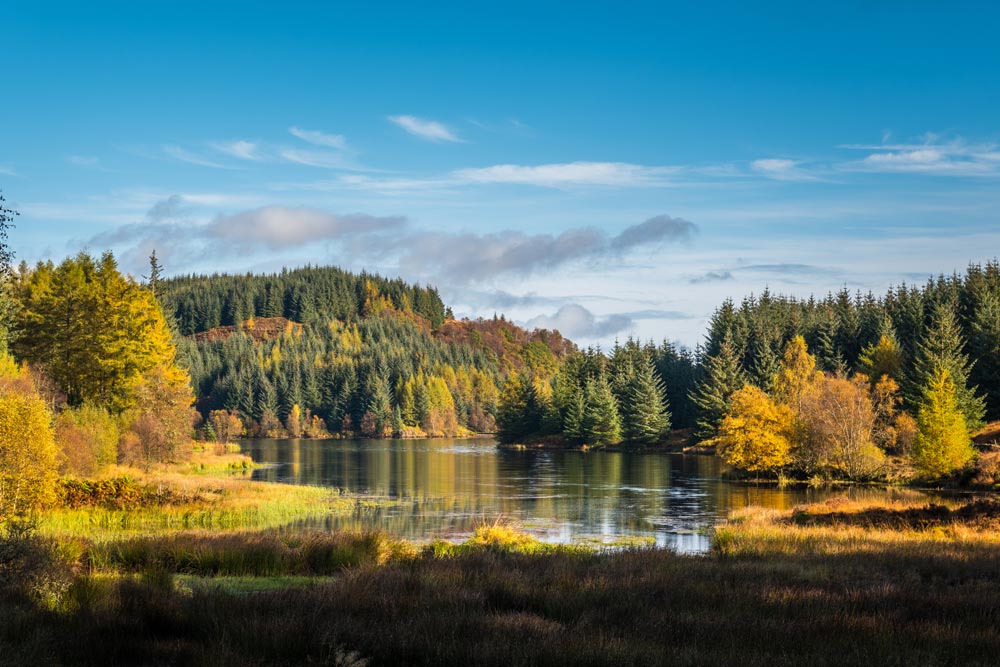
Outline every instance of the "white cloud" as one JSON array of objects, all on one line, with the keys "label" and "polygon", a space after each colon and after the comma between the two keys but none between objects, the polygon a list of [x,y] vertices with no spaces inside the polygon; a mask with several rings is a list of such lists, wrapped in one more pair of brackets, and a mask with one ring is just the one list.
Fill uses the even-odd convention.
[{"label": "white cloud", "polygon": [[333,239],[342,240],[347,237],[396,230],[405,225],[405,219],[400,217],[379,217],[361,214],[336,215],[319,209],[302,207],[268,206],[231,215],[218,215],[210,222],[206,230],[209,236],[242,247],[260,245],[273,249],[300,246],[313,242]]},{"label": "white cloud", "polygon": [[175,145],[164,145],[162,148],[167,155],[181,161],[201,166],[210,168],[232,170],[239,169],[239,167],[224,164],[212,161],[201,157]]},{"label": "white cloud", "polygon": [[395,115],[387,117],[389,121],[395,124],[414,136],[433,141],[458,142],[464,141],[453,133],[448,127],[437,121],[423,119],[408,115]]},{"label": "white cloud", "polygon": [[243,140],[238,140],[229,142],[216,142],[211,144],[212,148],[218,151],[239,159],[254,161],[260,159],[259,151],[259,146],[255,143]]},{"label": "white cloud", "polygon": [[775,180],[794,181],[806,181],[819,180],[813,175],[808,173],[801,168],[802,162],[797,160],[774,158],[765,158],[751,161],[751,169],[756,172],[762,175]]},{"label": "white cloud", "polygon": [[558,163],[530,166],[511,164],[494,165],[489,167],[464,169],[453,172],[453,176],[460,181],[469,183],[530,185],[544,187],[591,186],[650,186],[666,184],[666,175],[678,172],[676,168],[647,166],[618,162],[582,162]]},{"label": "white cloud", "polygon": [[308,143],[344,151],[348,150],[346,139],[343,135],[330,134],[319,131],[302,129],[294,126],[287,130],[294,136]]},{"label": "white cloud", "polygon": [[8,166],[0,165],[0,174],[4,175],[13,176],[19,176],[16,172],[12,167]]},{"label": "white cloud", "polygon": [[577,303],[572,303],[560,307],[553,315],[539,315],[524,322],[527,329],[544,329],[557,330],[563,335],[575,340],[593,340],[607,337],[619,333],[633,326],[633,320],[625,315],[615,314],[599,319],[588,309]]},{"label": "white cloud", "polygon": [[874,145],[844,145],[839,147],[854,150],[874,151],[863,159],[845,164],[841,167],[848,170],[892,173],[909,173],[952,176],[1000,176],[1000,151],[996,144],[970,145],[960,138],[949,141],[941,141],[937,135],[927,134],[922,143],[905,143]]}]

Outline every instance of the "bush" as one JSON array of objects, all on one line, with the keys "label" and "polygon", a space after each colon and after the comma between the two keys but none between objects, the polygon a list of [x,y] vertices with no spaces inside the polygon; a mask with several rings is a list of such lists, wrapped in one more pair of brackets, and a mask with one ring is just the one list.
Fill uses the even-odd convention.
[{"label": "bush", "polygon": [[103,467],[117,462],[119,433],[118,427],[113,417],[105,410],[89,405],[85,405],[78,408],[64,410],[57,418],[55,424],[55,439],[61,454],[61,468],[63,472],[81,475],[90,475]]}]

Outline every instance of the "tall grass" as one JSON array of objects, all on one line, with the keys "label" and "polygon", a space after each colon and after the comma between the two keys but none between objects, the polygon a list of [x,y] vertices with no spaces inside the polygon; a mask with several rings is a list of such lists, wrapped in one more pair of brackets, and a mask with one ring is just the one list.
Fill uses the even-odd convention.
[{"label": "tall grass", "polygon": [[[996,526],[1000,505],[966,503],[942,508],[903,501],[878,507],[844,502],[799,508],[796,512],[743,511],[717,530],[714,553],[696,558],[649,547],[608,553],[569,548],[544,548],[503,524],[483,526],[464,546],[434,544],[420,550],[378,533],[285,535],[277,533],[169,535],[83,545],[81,565],[91,565],[91,574],[79,577],[61,612],[20,610],[18,629],[32,628],[34,638],[20,646],[12,633],[0,626],[0,641],[52,663],[137,664],[338,664],[365,660],[370,665],[680,665],[735,664],[766,667],[789,665],[992,665],[1000,653],[1000,543]],[[176,583],[173,572],[210,573],[318,574],[313,584],[266,590]]]}]

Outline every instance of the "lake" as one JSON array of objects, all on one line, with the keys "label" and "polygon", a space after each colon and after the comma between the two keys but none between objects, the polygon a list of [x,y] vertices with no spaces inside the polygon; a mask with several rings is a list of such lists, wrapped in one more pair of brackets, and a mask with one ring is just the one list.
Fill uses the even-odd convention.
[{"label": "lake", "polygon": [[332,517],[317,524],[295,526],[334,530],[377,528],[413,540],[464,539],[479,525],[503,517],[545,541],[613,543],[640,537],[689,554],[709,549],[707,529],[736,509],[752,505],[784,509],[838,495],[885,497],[890,491],[872,488],[835,489],[783,488],[722,480],[727,465],[714,456],[638,452],[501,450],[489,439],[369,440],[286,440],[260,439],[241,441],[243,451],[264,467],[253,470],[254,480],[325,486],[394,501],[379,507],[360,505],[353,516]]}]

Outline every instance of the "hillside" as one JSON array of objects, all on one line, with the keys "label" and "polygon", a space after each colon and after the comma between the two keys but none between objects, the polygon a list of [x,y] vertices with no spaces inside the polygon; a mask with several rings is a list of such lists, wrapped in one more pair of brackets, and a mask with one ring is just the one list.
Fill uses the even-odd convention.
[{"label": "hillside", "polygon": [[311,267],[268,275],[186,276],[159,282],[158,294],[164,309],[180,334],[179,361],[190,371],[200,413],[212,425],[212,412],[224,411],[238,417],[253,435],[324,435],[328,433],[384,437],[394,435],[447,435],[494,431],[499,390],[510,372],[524,370],[532,376],[550,377],[575,346],[555,331],[527,331],[500,317],[489,320],[455,320],[433,287],[421,287],[368,274],[355,275],[338,269]]}]

